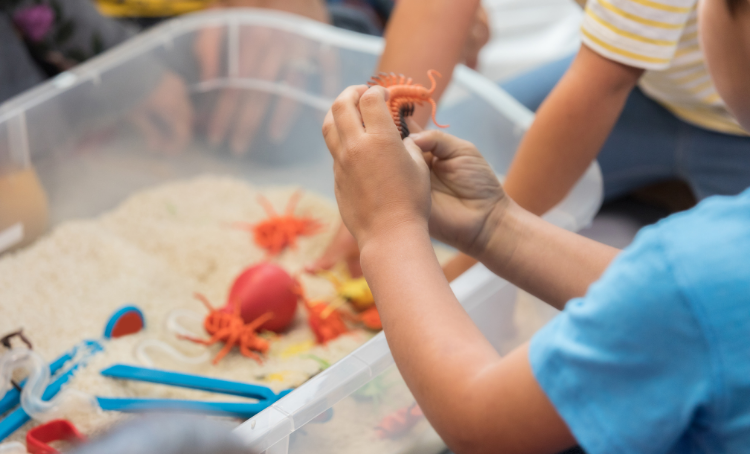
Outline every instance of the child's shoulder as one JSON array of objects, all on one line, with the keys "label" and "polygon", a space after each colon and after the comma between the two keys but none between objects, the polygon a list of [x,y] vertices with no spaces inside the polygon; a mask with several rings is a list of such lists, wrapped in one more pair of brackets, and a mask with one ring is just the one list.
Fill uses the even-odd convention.
[{"label": "child's shoulder", "polygon": [[[750,275],[750,188],[739,195],[710,197],[693,209],[667,218],[653,226],[643,229],[632,245],[621,254],[622,266],[612,266],[613,275],[609,276],[609,286],[617,285],[620,279],[625,278],[621,286],[634,285],[650,296],[635,301],[645,300],[647,304],[634,304],[631,310],[643,316],[655,315],[662,318],[664,326],[680,330],[685,324],[673,315],[681,308],[694,320],[713,351],[725,358],[731,358],[733,371],[738,364],[750,364],[750,351],[745,346],[750,339]],[[742,379],[743,386],[750,385],[750,381]],[[731,383],[726,385],[729,390],[733,387]]]},{"label": "child's shoulder", "polygon": [[689,239],[704,244],[715,242],[723,243],[726,239],[725,235],[730,235],[739,239],[750,238],[747,234],[750,223],[750,188],[735,196],[716,196],[706,199],[690,210],[673,215],[661,221],[652,227],[662,232],[662,239],[668,243],[677,242]]},{"label": "child's shoulder", "polygon": [[740,280],[750,282],[750,269],[747,265],[750,254],[750,189],[736,196],[717,196],[707,199],[691,210],[671,216],[644,230],[643,235],[645,241],[659,243],[666,262],[672,267],[677,279],[684,285],[689,286],[703,285],[708,282],[724,282]]},{"label": "child's shoulder", "polygon": [[695,445],[709,452],[743,452],[750,442],[750,313],[750,266],[750,190],[737,197],[712,197],[692,210],[671,217],[642,231],[630,247],[622,252],[584,297],[571,300],[562,313],[535,335],[529,347],[529,358],[536,378],[583,448],[590,452],[692,452]]},{"label": "child's shoulder", "polygon": [[[720,281],[730,279],[741,279],[749,282],[750,267],[744,266],[750,256],[750,189],[736,196],[717,196],[706,199],[693,209],[670,216],[653,225],[643,228],[638,234],[631,245],[626,248],[611,265],[603,277],[613,274],[617,275],[616,281],[621,281],[625,274],[632,281],[637,281],[650,286],[656,285],[654,279],[663,280],[667,278],[676,286],[695,286],[708,281]],[[685,279],[688,274],[691,279]]]},{"label": "child's shoulder", "polygon": [[[592,284],[586,297],[579,302],[582,308],[611,314],[614,319],[656,317],[664,323],[681,323],[675,314],[680,311],[687,317],[699,320],[700,329],[724,331],[727,324],[741,325],[750,333],[750,313],[746,309],[750,302],[750,189],[737,196],[709,198],[691,210],[671,216],[641,231],[631,245],[616,258],[598,281]],[[735,316],[738,311],[748,315]]]}]

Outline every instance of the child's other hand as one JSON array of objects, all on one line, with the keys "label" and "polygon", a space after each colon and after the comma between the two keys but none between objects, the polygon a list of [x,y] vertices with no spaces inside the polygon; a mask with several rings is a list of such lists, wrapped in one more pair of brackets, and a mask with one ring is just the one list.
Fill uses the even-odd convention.
[{"label": "child's other hand", "polygon": [[409,139],[402,141],[392,118],[386,101],[387,91],[381,87],[352,86],[346,89],[336,100],[327,115],[323,127],[323,134],[334,161],[335,190],[341,216],[346,226],[356,239],[361,250],[371,240],[382,238],[394,238],[401,231],[414,231],[422,228],[427,236],[427,225],[430,212],[430,176],[428,167],[419,148]]},{"label": "child's other hand", "polygon": [[486,248],[492,234],[499,226],[506,208],[510,202],[491,167],[472,143],[439,131],[424,131],[412,135],[414,142],[427,154],[431,169],[432,206],[429,226],[432,236],[474,257],[480,255]]},{"label": "child's other hand", "polygon": [[182,78],[171,72],[167,71],[163,75],[157,87],[140,104],[134,111],[130,119],[142,133],[149,148],[155,151],[164,152],[168,154],[176,154],[182,152],[193,139],[194,110],[191,103],[187,84]]}]

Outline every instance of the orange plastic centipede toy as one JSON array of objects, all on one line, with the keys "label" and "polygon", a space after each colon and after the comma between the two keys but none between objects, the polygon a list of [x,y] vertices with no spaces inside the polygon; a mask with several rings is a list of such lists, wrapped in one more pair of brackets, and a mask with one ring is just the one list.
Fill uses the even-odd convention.
[{"label": "orange plastic centipede toy", "polygon": [[433,85],[428,89],[420,84],[416,84],[412,82],[412,78],[407,78],[403,75],[381,73],[377,76],[373,76],[367,84],[369,86],[373,86],[377,85],[385,87],[389,92],[389,98],[388,102],[392,117],[401,135],[402,139],[409,136],[409,131],[406,122],[406,117],[413,115],[415,104],[421,105],[425,102],[429,102],[432,107],[432,119],[436,126],[444,129],[449,125],[442,125],[438,124],[435,117],[437,108],[435,101],[431,97],[436,87],[436,82],[434,76],[442,77],[438,71],[430,69],[427,74]]}]

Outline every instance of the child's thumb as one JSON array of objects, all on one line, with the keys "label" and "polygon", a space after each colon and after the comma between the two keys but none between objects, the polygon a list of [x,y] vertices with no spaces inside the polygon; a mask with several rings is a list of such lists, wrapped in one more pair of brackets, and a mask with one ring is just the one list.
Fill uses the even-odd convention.
[{"label": "child's thumb", "polygon": [[428,161],[433,157],[429,154],[425,154],[421,148],[409,137],[408,137],[403,140],[404,145],[411,158],[420,165],[424,163],[429,166],[430,162]]},{"label": "child's thumb", "polygon": [[431,130],[420,132],[409,136],[422,151],[431,153],[436,157],[440,159],[448,159],[458,152],[462,149],[461,144],[462,141],[454,136],[445,133],[441,131]]}]

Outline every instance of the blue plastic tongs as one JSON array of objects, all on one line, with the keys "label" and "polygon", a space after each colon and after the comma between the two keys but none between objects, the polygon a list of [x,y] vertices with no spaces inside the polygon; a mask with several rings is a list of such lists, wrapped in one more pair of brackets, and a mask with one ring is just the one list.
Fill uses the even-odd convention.
[{"label": "blue plastic tongs", "polygon": [[290,392],[292,390],[285,390],[277,394],[268,387],[201,376],[127,365],[117,364],[102,371],[101,374],[108,377],[160,384],[250,398],[259,400],[256,402],[220,402],[167,399],[114,398],[104,397],[97,398],[100,407],[104,410],[127,412],[174,411],[238,417],[247,419],[257,414]]},{"label": "blue plastic tongs", "polygon": [[[99,342],[92,340],[87,340],[61,356],[49,365],[51,377],[51,382],[44,391],[42,399],[46,401],[52,399],[60,390],[78,368],[84,366],[88,358],[92,355],[103,350]],[[21,393],[17,388],[11,388],[0,400],[0,415],[11,412],[0,421],[0,442],[7,437],[31,419],[19,405]],[[19,384],[23,388],[26,379]]]},{"label": "blue plastic tongs", "polygon": [[[85,340],[49,364],[50,374],[50,382],[45,389],[42,395],[42,400],[48,401],[55,397],[78,369],[84,367],[90,357],[104,350],[102,343],[96,340]],[[23,380],[18,386],[7,391],[4,396],[0,396],[0,416],[6,414],[4,418],[0,419],[0,441],[5,439],[31,419],[20,405],[21,390],[27,381]],[[117,310],[109,319],[103,335],[104,339],[110,339],[120,337],[140,331],[145,325],[145,319],[141,310],[137,306],[128,305]]]}]

